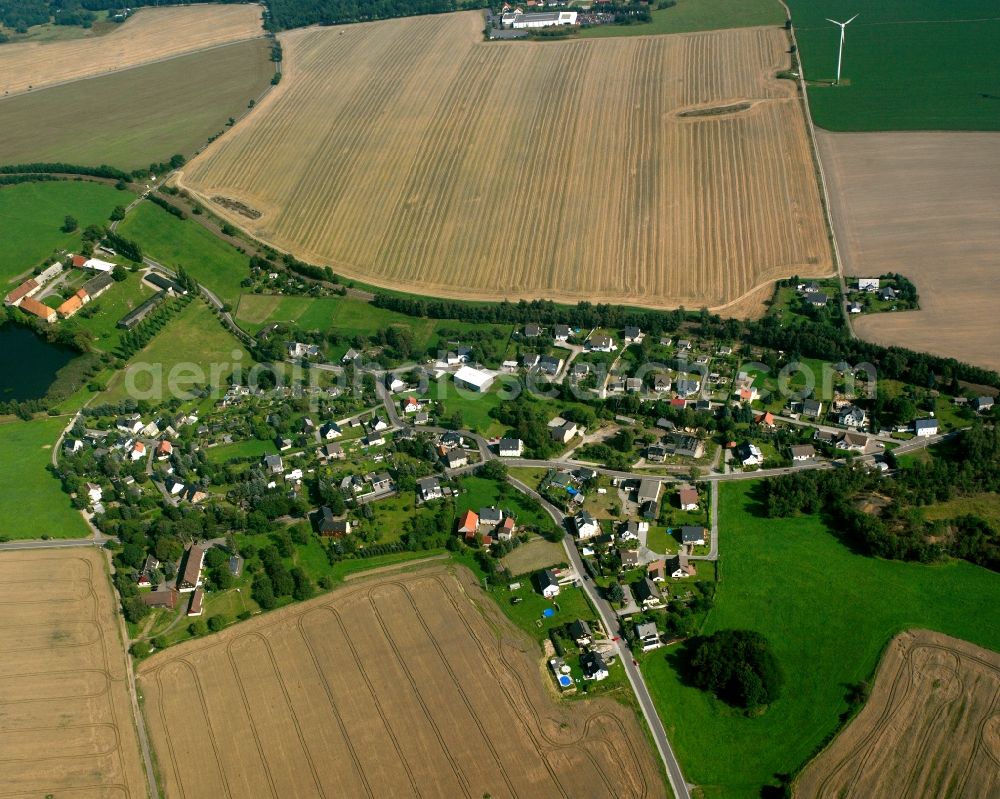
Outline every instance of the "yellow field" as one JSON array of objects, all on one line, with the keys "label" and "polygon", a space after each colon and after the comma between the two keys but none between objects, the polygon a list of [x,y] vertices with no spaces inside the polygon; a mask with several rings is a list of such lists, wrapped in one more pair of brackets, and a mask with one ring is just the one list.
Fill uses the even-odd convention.
[{"label": "yellow field", "polygon": [[314,796],[319,797],[592,797],[661,797],[665,791],[652,751],[632,711],[610,700],[558,703],[544,688],[540,648],[511,626],[466,570],[455,574],[437,564],[406,573],[381,574],[312,601],[254,619],[205,639],[182,644],[142,663],[139,681],[168,799],[186,797]]},{"label": "yellow field", "polygon": [[942,634],[919,630],[905,633],[892,640],[880,667],[871,697],[859,715],[808,765],[796,781],[796,798],[865,799],[872,797],[983,797],[1000,795],[1000,716],[997,705],[1000,694],[1000,655]]},{"label": "yellow field", "polygon": [[129,694],[125,649],[119,634],[119,619],[103,555],[94,548],[0,553],[0,653],[0,779],[5,797],[99,797],[103,799],[142,798],[148,795]]},{"label": "yellow field", "polygon": [[[108,73],[223,44],[263,36],[259,5],[200,5],[168,8],[142,9],[111,33],[100,37],[42,43],[31,42],[10,44],[0,47],[0,95],[5,96],[79,79]],[[81,119],[80,124],[85,126],[89,123]],[[94,109],[96,115],[102,109]]]},{"label": "yellow field", "polygon": [[[207,201],[227,197],[253,209],[242,215],[214,203],[214,210],[257,237],[358,280],[430,294],[488,299],[541,297],[617,301],[653,306],[725,306],[776,277],[832,271],[806,130],[793,83],[772,77],[787,64],[787,40],[782,30],[761,28],[678,35],[560,42],[482,42],[480,12],[463,13],[283,33],[286,74],[280,86],[242,123],[189,164],[179,181]],[[749,110],[715,116],[678,116],[687,110],[740,103],[750,103]]]}]

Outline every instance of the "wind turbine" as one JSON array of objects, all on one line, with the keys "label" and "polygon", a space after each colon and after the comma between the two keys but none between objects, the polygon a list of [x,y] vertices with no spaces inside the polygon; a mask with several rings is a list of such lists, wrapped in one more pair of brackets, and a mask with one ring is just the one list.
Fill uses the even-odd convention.
[{"label": "wind turbine", "polygon": [[845,30],[846,26],[855,20],[860,14],[855,14],[854,16],[845,22],[840,22],[827,18],[828,21],[840,27],[840,38],[838,55],[836,84],[839,85],[841,74],[841,67],[845,36]]}]

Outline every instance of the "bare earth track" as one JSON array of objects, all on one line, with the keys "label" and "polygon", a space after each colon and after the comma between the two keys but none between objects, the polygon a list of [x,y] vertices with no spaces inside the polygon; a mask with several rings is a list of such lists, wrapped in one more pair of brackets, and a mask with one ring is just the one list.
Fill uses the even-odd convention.
[{"label": "bare earth track", "polygon": [[117,29],[105,36],[45,43],[17,43],[0,46],[0,96],[12,95],[53,85],[109,73],[224,44],[263,36],[259,5],[196,5],[182,7],[141,9]]},{"label": "bare earth track", "polygon": [[830,187],[832,215],[846,275],[870,276],[897,271],[914,281],[920,294],[920,311],[873,314],[851,320],[859,336],[881,344],[904,346],[1000,370],[1000,256],[1000,133],[948,132],[832,133],[817,131],[819,148]]},{"label": "bare earth track", "polygon": [[148,796],[130,702],[124,646],[119,635],[117,610],[102,554],[95,550],[4,552],[0,558],[0,746],[0,797],[84,796],[111,799]]},{"label": "bare earth track", "polygon": [[522,796],[655,797],[664,791],[652,752],[631,711],[610,701],[558,704],[544,691],[537,646],[511,627],[468,574],[437,565],[360,581],[324,597],[253,620],[204,640],[180,645],[141,664],[139,679],[168,797],[354,796],[493,797]]},{"label": "bare earth track", "polygon": [[[787,65],[787,39],[780,29],[759,28],[678,35],[555,42],[482,42],[479,11],[283,33],[285,78],[245,120],[186,167],[179,181],[208,203],[221,196],[262,213],[254,220],[216,203],[214,209],[247,232],[313,262],[327,264],[351,278],[432,295],[486,299],[547,297],[565,301],[615,301],[657,307],[728,305],[779,276],[830,273],[832,267],[802,111],[793,83],[773,76]],[[752,104],[746,111],[718,116],[678,118],[681,109]]]},{"label": "bare earth track", "polygon": [[926,631],[910,631],[893,639],[882,661],[870,699],[864,709],[804,771],[796,783],[796,797],[836,797],[840,799],[893,796],[902,799],[936,796],[983,797],[1000,795],[1000,655],[953,638]]}]

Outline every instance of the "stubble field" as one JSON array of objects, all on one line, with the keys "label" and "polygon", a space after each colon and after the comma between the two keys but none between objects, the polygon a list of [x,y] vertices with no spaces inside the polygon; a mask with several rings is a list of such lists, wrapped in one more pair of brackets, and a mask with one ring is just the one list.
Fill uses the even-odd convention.
[{"label": "stubble field", "polygon": [[111,33],[98,38],[87,38],[45,43],[15,43],[0,47],[0,95],[7,96],[58,84],[104,74],[216,46],[263,35],[260,5],[197,5],[183,7],[142,9]]},{"label": "stubble field", "polygon": [[[281,84],[237,127],[186,167],[180,181],[220,213],[252,234],[313,262],[331,265],[346,276],[384,286],[452,297],[613,301],[656,307],[727,306],[772,279],[797,273],[824,274],[832,269],[805,127],[793,83],[773,78],[787,63],[787,39],[777,27],[666,36],[560,42],[482,43],[479,12],[460,13],[282,33],[286,74]],[[681,118],[680,111],[749,102],[746,112]],[[252,209],[247,214],[225,208],[212,198],[235,200]]]},{"label": "stubble field", "polygon": [[128,687],[125,653],[119,634],[119,621],[102,554],[95,549],[0,553],[0,607],[4,616],[0,628],[0,740],[0,767],[4,796],[85,796],[105,799],[147,796],[146,780],[140,757]]},{"label": "stubble field", "polygon": [[921,310],[866,315],[852,321],[857,334],[880,344],[904,346],[1000,370],[1000,317],[997,313],[1000,239],[997,211],[1000,206],[1000,134],[967,132],[831,133],[818,131],[819,148],[831,190],[831,209],[845,274],[864,276],[898,271],[917,284]]},{"label": "stubble field", "polygon": [[805,769],[796,784],[798,797],[854,797],[997,796],[1000,788],[1000,655],[959,640],[925,630],[902,634],[891,642],[880,667],[870,700],[855,720]]},{"label": "stubble field", "polygon": [[651,750],[630,710],[609,701],[559,705],[545,693],[538,663],[539,649],[507,622],[466,571],[456,575],[439,565],[412,572],[380,575],[321,598],[247,622],[207,639],[178,646],[141,664],[139,679],[168,797],[223,796],[439,796],[446,797],[565,796],[662,797],[664,790]]}]

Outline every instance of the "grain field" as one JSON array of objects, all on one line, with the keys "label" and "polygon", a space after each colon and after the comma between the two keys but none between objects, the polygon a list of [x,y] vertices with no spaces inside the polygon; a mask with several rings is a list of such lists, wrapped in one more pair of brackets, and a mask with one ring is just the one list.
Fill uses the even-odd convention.
[{"label": "grain field", "polygon": [[43,43],[29,42],[0,46],[0,96],[8,96],[57,84],[105,74],[224,44],[262,36],[261,6],[249,5],[202,5],[141,9],[115,30],[104,36]]},{"label": "grain field", "polygon": [[84,796],[106,799],[141,798],[148,796],[129,693],[125,651],[119,632],[119,619],[103,555],[94,548],[0,553],[0,653],[0,777],[3,797]]},{"label": "grain field", "polygon": [[796,782],[796,798],[825,797],[843,799],[893,796],[902,799],[937,796],[983,797],[1000,795],[1000,655],[938,633],[914,631],[897,636],[890,644],[877,675],[872,695],[863,710],[803,772]]},{"label": "grain field", "polygon": [[921,310],[872,314],[851,320],[856,332],[863,338],[885,345],[897,345],[1000,370],[1000,292],[997,281],[1000,271],[1000,133],[950,132],[831,133],[818,131],[818,144],[831,191],[831,212],[846,275],[875,276],[888,272],[902,273],[917,285]]},{"label": "grain field", "polygon": [[654,797],[665,795],[652,750],[631,711],[608,700],[560,704],[547,694],[539,668],[540,649],[505,620],[467,572],[434,565],[407,572],[386,573],[356,582],[329,595],[252,620],[211,637],[175,647],[141,664],[139,678],[167,797],[217,797],[352,796],[494,797],[525,796]]},{"label": "grain field", "polygon": [[[280,86],[243,122],[184,169],[180,182],[250,234],[356,279],[388,287],[450,297],[616,301],[655,307],[728,305],[777,277],[828,272],[832,269],[804,122],[793,83],[773,77],[787,65],[787,39],[779,29],[758,28],[681,35],[559,42],[483,42],[478,11],[282,33],[286,72]],[[680,116],[684,112],[734,105],[743,110],[714,115]],[[228,199],[244,204],[242,215]]]}]

